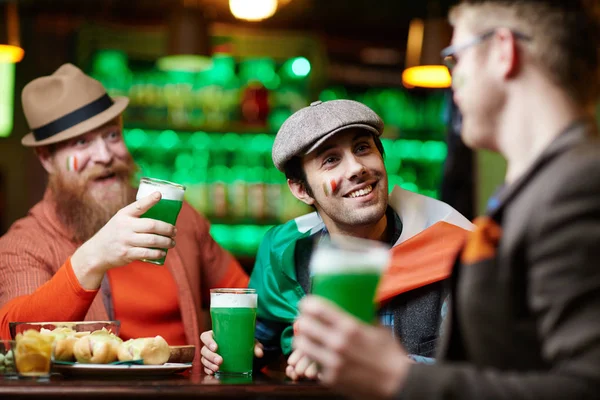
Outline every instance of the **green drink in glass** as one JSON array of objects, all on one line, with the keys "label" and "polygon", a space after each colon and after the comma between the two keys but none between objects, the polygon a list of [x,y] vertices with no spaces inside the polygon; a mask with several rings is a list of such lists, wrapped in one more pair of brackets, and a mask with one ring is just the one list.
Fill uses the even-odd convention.
[{"label": "green drink in glass", "polygon": [[[141,178],[136,198],[138,200],[151,194],[158,191],[162,194],[161,200],[149,210],[140,217],[159,220],[175,225],[177,218],[182,206],[185,190],[184,186],[174,183],[157,179],[144,177],[146,178]],[[142,260],[146,262],[158,265],[164,265],[166,256],[156,260]],[[162,249],[166,252],[168,249]]]},{"label": "green drink in glass", "polygon": [[373,323],[376,313],[375,294],[382,273],[388,265],[389,259],[389,247],[380,242],[362,239],[340,236],[323,240],[317,245],[312,255],[310,265],[312,280],[312,293],[328,299],[359,319],[366,323]]},{"label": "green drink in glass", "polygon": [[257,296],[255,289],[211,289],[211,302],[210,306],[213,334],[218,347],[217,353],[222,357],[223,361],[219,369],[219,374],[230,374],[251,375],[254,355],[254,338],[256,318]]}]

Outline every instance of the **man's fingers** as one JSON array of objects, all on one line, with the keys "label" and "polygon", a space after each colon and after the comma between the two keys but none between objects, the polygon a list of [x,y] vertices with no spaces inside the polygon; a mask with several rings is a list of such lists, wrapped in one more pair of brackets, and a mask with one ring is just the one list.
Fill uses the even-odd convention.
[{"label": "man's fingers", "polygon": [[339,355],[327,348],[314,343],[303,336],[299,336],[294,341],[294,345],[312,359],[320,366],[319,371],[317,374],[320,380],[326,384],[332,384],[339,376],[344,367],[342,359]]},{"label": "man's fingers", "polygon": [[166,252],[162,250],[158,249],[154,249],[139,247],[133,247],[128,250],[128,258],[132,260],[157,260],[162,258],[166,256]]},{"label": "man's fingers", "polygon": [[201,340],[204,345],[209,348],[212,352],[216,352],[218,348],[217,344],[214,339],[213,331],[209,330],[202,333],[200,337]]},{"label": "man's fingers", "polygon": [[201,355],[206,359],[212,363],[216,365],[220,365],[223,361],[222,357],[215,353],[205,346],[203,346],[201,350]]},{"label": "man's fingers", "polygon": [[[311,315],[303,314],[297,320],[297,329],[298,333],[294,340],[295,343],[297,337],[303,336],[320,345],[324,344],[326,346],[330,345],[331,342],[338,339],[337,337],[331,337],[331,328],[312,316]],[[296,351],[298,351],[303,355],[301,351],[296,348]]]},{"label": "man's fingers", "polygon": [[142,218],[133,221],[132,226],[133,230],[137,233],[143,234],[141,233],[153,234],[173,238],[176,236],[176,230],[175,226],[165,222],[153,219],[146,218]]},{"label": "man's fingers", "polygon": [[129,243],[131,246],[136,247],[152,248],[167,249],[175,247],[175,241],[169,237],[153,234],[135,234],[131,239]]},{"label": "man's fingers", "polygon": [[219,366],[211,362],[211,361],[204,357],[202,357],[201,360],[202,363],[205,368],[205,370],[208,369],[212,371],[213,373],[218,372],[219,368]]},{"label": "man's fingers", "polygon": [[314,295],[308,295],[299,302],[299,307],[301,314],[305,314],[317,320],[326,325],[337,325],[349,323],[353,318],[352,316],[344,312],[343,310],[333,303],[327,300]]},{"label": "man's fingers", "polygon": [[160,201],[162,194],[158,191],[144,197],[125,207],[120,211],[128,216],[138,217],[142,215]]},{"label": "man's fingers", "polygon": [[286,375],[291,379],[294,381],[298,380],[299,377],[298,376],[295,371],[294,367],[290,365],[289,364],[286,368]]},{"label": "man's fingers", "polygon": [[311,363],[311,361],[308,357],[304,356],[298,360],[298,361],[295,366],[295,372],[300,376],[305,376],[305,372]]},{"label": "man's fingers", "polygon": [[328,366],[336,366],[339,359],[337,355],[333,353],[330,349],[326,348],[301,335],[294,339],[293,346],[297,349],[301,351],[308,357],[319,365]]},{"label": "man's fingers", "polygon": [[263,345],[259,342],[258,341],[255,343],[254,352],[254,353],[257,358],[261,358],[264,356],[264,352]]},{"label": "man's fingers", "polygon": [[305,376],[310,379],[317,379],[319,371],[317,363],[313,362],[311,362],[311,363],[308,367],[305,372]]},{"label": "man's fingers", "polygon": [[298,350],[294,350],[288,358],[288,361],[287,361],[289,365],[295,366],[298,361],[302,356],[302,353]]}]

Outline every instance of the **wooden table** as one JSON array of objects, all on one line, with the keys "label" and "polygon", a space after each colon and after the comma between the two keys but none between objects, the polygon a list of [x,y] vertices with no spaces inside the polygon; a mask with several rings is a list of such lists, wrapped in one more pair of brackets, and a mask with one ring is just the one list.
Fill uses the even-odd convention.
[{"label": "wooden table", "polygon": [[41,382],[18,379],[0,379],[0,399],[14,400],[39,398],[44,399],[83,399],[87,400],[98,399],[104,400],[135,399],[238,399],[343,399],[315,382],[290,382],[277,377],[269,377],[261,374],[253,377],[251,381],[239,382],[196,374],[173,375],[165,378],[139,379],[81,379],[69,378],[54,374],[47,382]]}]

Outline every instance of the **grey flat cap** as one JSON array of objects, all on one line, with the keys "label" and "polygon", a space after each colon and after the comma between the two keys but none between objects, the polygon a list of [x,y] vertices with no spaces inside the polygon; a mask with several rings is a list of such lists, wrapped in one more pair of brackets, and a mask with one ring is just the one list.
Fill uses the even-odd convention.
[{"label": "grey flat cap", "polygon": [[378,137],[382,134],[384,126],[382,119],[372,110],[361,103],[350,100],[334,100],[325,102],[317,101],[297,111],[284,122],[277,134],[273,145],[272,154],[273,161],[276,168],[283,172],[284,165],[295,156],[307,154],[314,150],[333,135],[343,130],[351,128],[362,128],[370,131]]}]

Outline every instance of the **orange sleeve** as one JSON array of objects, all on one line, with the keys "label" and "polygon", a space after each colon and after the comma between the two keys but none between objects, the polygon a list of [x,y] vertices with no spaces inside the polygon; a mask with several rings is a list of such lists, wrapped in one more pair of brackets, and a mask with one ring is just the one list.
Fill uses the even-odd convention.
[{"label": "orange sleeve", "polygon": [[10,339],[9,322],[18,321],[75,321],[84,319],[92,302],[99,290],[87,290],[81,287],[72,268],[70,257],[51,279],[31,294],[17,297],[9,301],[0,310],[0,336],[4,339]]},{"label": "orange sleeve", "polygon": [[202,304],[209,304],[210,296],[209,290],[213,288],[225,288],[229,287],[242,288],[246,288],[250,279],[247,274],[240,265],[238,261],[227,251],[218,244],[210,234],[210,225],[207,220],[198,213],[194,211],[194,226],[196,238],[199,247],[202,260],[201,266],[202,280],[201,294],[202,298]]},{"label": "orange sleeve", "polygon": [[221,279],[215,286],[215,288],[248,288],[249,277],[242,268],[237,261],[238,260],[233,259],[230,263],[224,275]]}]

